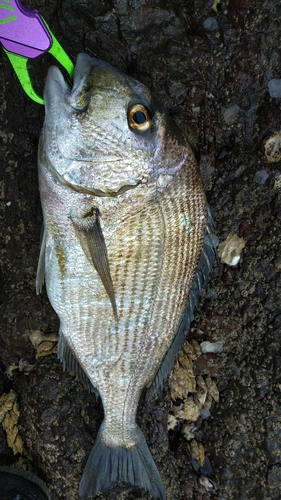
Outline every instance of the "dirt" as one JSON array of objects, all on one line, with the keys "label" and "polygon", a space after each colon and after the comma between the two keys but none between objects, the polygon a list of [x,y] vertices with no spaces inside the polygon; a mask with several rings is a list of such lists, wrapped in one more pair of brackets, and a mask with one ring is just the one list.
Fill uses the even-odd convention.
[{"label": "dirt", "polygon": [[[280,3],[273,0],[192,1],[134,0],[106,1],[66,0],[62,2],[32,0],[24,6],[39,10],[73,61],[81,51],[107,61],[140,80],[153,90],[190,139],[195,150],[216,225],[216,231],[221,243],[234,234],[246,243],[239,253],[241,260],[233,267],[219,261],[200,304],[187,340],[223,342],[222,354],[200,355],[195,364],[196,376],[201,373],[210,375],[219,389],[220,401],[212,404],[209,417],[197,421],[194,433],[197,442],[202,443],[211,465],[207,471],[197,468],[179,427],[168,433],[167,418],[171,403],[168,385],[155,402],[140,402],[138,419],[163,479],[169,500],[278,500],[281,496],[281,358],[280,272],[281,164],[276,149],[273,163],[265,155],[264,144],[280,130],[280,97],[270,96],[268,82],[281,78]],[[0,217],[1,221],[0,276],[0,396],[13,389],[17,395],[20,414],[18,428],[24,447],[23,453],[15,455],[8,446],[6,433],[0,429],[0,465],[18,464],[30,468],[47,483],[55,500],[75,500],[81,475],[102,418],[101,404],[70,373],[64,372],[55,354],[36,358],[36,350],[30,340],[30,331],[52,336],[58,332],[58,320],[49,303],[45,291],[38,297],[34,291],[42,220],[39,196],[36,161],[38,141],[45,110],[25,95],[3,50],[1,54],[0,137]],[[29,71],[37,91],[41,95],[48,68],[55,61],[48,55],[29,62]],[[95,498],[129,500],[150,497],[144,492],[120,484]],[[205,474],[213,480],[216,487],[209,492],[200,484]]]}]

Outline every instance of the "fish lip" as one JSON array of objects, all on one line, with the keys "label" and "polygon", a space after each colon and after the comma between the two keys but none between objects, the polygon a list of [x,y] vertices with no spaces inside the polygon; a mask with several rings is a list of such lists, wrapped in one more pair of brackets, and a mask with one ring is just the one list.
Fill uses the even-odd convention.
[{"label": "fish lip", "polygon": [[85,74],[87,77],[90,73],[91,69],[93,65],[94,58],[90,57],[88,54],[84,53],[79,53],[81,54],[78,54],[75,66],[73,78],[73,85],[72,92],[75,92],[78,87],[80,87],[81,81],[85,79]]},{"label": "fish lip", "polygon": [[70,92],[70,87],[66,82],[64,78],[62,73],[59,68],[55,66],[51,66],[48,71],[47,77],[44,89],[43,96],[45,104],[45,110],[46,114],[51,113],[53,108],[55,110],[57,105],[61,105],[61,103]]},{"label": "fish lip", "polygon": [[77,97],[81,92],[81,88],[86,85],[93,63],[92,58],[86,54],[82,53],[77,56],[77,59],[74,71],[72,88],[68,85],[60,69],[56,66],[52,66],[49,68],[44,89],[43,98],[44,96],[45,107],[47,112],[52,110],[52,106],[60,105],[64,102],[75,108],[82,108],[82,106],[77,105]]},{"label": "fish lip", "polygon": [[93,66],[93,59],[88,55],[84,53],[78,54],[75,66],[73,78],[73,85],[70,93],[67,100],[70,106],[77,111],[84,111],[87,107],[89,103],[91,91],[90,76],[91,70]]}]

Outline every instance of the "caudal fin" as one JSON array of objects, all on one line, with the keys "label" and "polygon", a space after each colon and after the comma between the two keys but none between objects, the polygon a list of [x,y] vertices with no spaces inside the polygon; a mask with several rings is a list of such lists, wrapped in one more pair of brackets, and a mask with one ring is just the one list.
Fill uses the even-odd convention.
[{"label": "caudal fin", "polygon": [[101,490],[105,490],[115,483],[120,482],[129,483],[138,487],[143,488],[156,498],[162,500],[166,500],[165,490],[159,473],[141,430],[137,428],[138,440],[138,444],[130,448],[113,446],[109,446],[105,444],[102,438],[102,430],[99,431],[94,445],[89,457],[80,482],[79,491],[79,497],[85,500],[89,500]]}]

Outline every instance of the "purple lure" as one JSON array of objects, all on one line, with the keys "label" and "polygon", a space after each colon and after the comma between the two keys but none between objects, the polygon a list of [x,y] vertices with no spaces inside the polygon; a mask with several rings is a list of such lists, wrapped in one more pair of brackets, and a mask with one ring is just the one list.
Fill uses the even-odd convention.
[{"label": "purple lure", "polygon": [[6,50],[27,58],[34,58],[48,51],[52,45],[52,38],[47,29],[37,10],[31,11],[22,6],[18,0],[1,0],[0,9],[0,41]]}]

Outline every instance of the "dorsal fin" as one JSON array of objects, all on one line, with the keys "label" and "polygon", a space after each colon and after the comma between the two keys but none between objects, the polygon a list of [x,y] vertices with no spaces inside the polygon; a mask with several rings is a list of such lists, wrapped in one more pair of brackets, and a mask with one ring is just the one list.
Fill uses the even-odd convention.
[{"label": "dorsal fin", "polygon": [[162,387],[167,377],[171,371],[186,338],[190,325],[194,318],[194,309],[198,304],[203,289],[206,284],[216,256],[216,248],[218,244],[218,239],[215,234],[212,216],[208,205],[208,216],[205,236],[199,262],[194,276],[185,310],[180,319],[173,339],[152,382],[149,386],[146,393],[146,399],[152,399]]},{"label": "dorsal fin", "polygon": [[105,240],[103,234],[99,219],[99,210],[96,208],[92,208],[89,212],[82,217],[72,216],[71,217],[75,230],[86,256],[94,266],[99,275],[102,282],[111,302],[115,317],[117,320],[117,309],[114,289],[110,271]]}]

